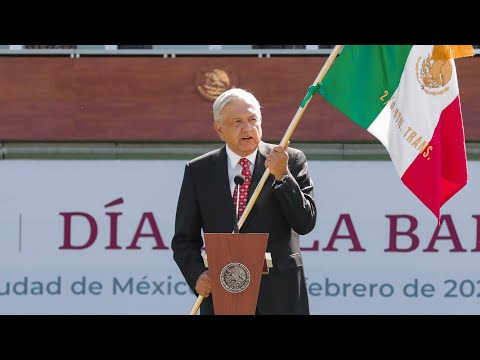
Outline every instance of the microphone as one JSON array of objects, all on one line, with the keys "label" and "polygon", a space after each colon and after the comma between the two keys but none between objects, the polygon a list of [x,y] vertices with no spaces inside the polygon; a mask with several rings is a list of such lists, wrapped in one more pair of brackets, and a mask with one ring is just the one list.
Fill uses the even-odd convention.
[{"label": "microphone", "polygon": [[235,213],[235,217],[234,228],[233,233],[239,233],[238,222],[238,218],[239,198],[239,192],[240,194],[239,186],[243,185],[245,181],[245,180],[244,176],[240,175],[236,175],[234,178],[234,182],[237,190],[237,197]]}]

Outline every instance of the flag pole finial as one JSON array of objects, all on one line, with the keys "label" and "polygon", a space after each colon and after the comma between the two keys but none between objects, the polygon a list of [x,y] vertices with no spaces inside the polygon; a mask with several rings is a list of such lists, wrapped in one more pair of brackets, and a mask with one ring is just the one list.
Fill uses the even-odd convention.
[{"label": "flag pole finial", "polygon": [[470,57],[475,55],[475,53],[472,45],[434,45],[432,56],[433,60],[446,60],[459,58],[464,57]]}]

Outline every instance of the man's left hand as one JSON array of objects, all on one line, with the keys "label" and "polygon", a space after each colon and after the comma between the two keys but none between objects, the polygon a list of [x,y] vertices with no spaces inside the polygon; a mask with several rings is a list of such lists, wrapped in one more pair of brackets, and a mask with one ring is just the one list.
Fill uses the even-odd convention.
[{"label": "man's left hand", "polygon": [[288,161],[289,157],[286,149],[288,148],[289,142],[284,150],[281,146],[275,146],[266,158],[265,166],[270,169],[271,174],[274,175],[276,180],[281,180],[283,176],[288,175]]}]

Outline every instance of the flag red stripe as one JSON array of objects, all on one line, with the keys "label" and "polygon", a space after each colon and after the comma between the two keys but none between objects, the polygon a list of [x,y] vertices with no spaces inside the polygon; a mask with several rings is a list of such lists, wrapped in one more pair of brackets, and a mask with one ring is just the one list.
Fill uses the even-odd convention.
[{"label": "flag red stripe", "polygon": [[439,219],[441,206],[466,185],[468,177],[466,163],[466,155],[463,124],[459,97],[457,96],[451,104],[444,109],[440,116],[440,118],[430,143],[432,149],[425,158],[426,150],[418,156],[405,172],[401,179],[405,184]]}]

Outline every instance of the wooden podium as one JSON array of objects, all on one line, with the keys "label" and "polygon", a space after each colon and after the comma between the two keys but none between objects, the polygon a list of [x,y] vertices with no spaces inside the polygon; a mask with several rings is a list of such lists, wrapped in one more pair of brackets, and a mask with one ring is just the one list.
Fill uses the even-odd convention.
[{"label": "wooden podium", "polygon": [[271,262],[265,252],[269,234],[265,233],[205,233],[204,236],[208,260],[207,264],[210,278],[212,282],[212,297],[215,315],[255,315],[256,307],[262,273],[271,266]]}]

